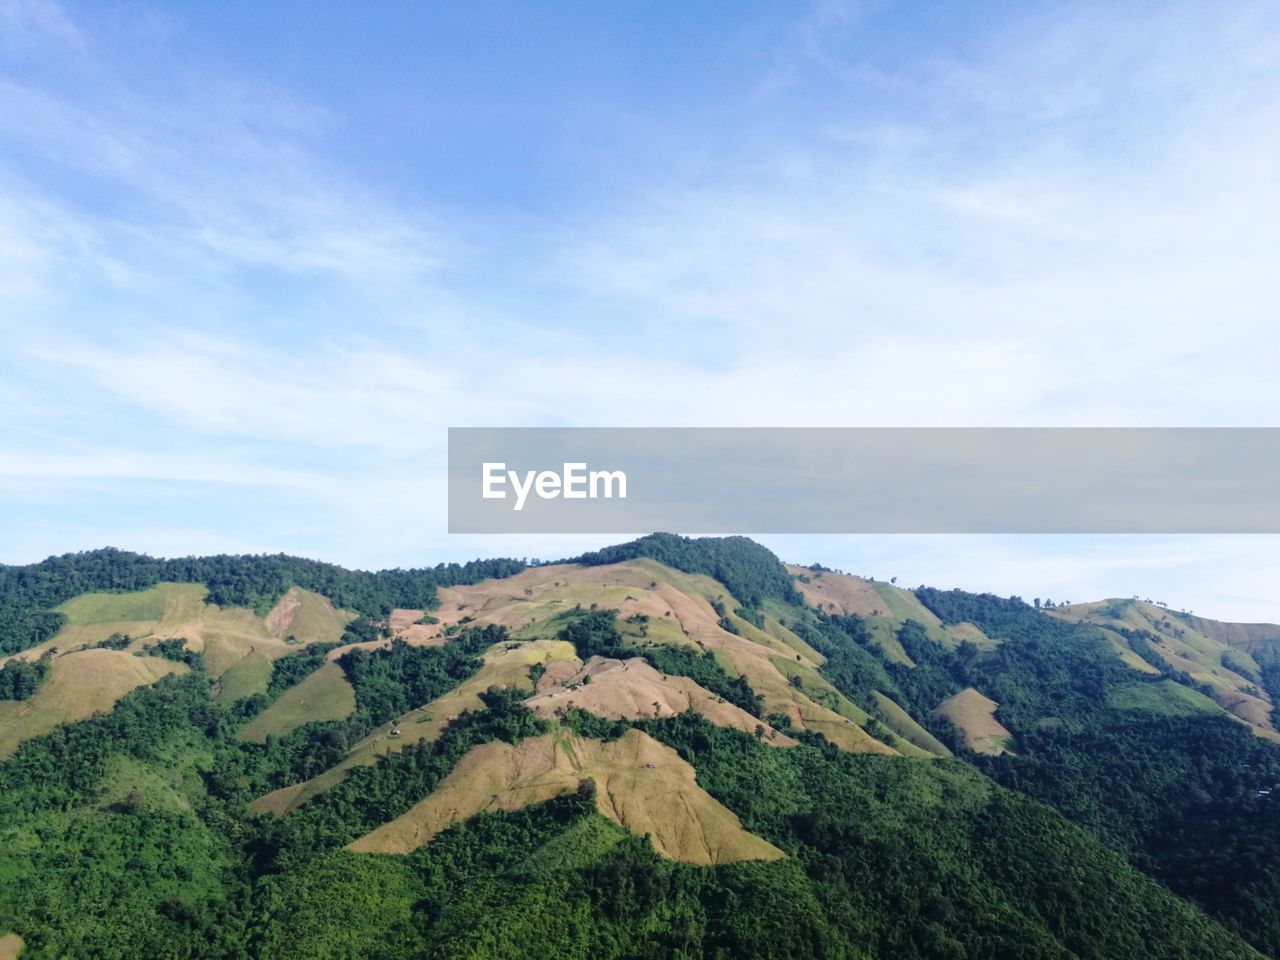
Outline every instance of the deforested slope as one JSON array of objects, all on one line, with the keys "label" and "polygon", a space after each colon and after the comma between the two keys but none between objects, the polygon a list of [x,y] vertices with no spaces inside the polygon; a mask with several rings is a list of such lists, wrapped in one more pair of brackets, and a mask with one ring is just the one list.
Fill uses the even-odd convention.
[{"label": "deforested slope", "polygon": [[30,699],[23,701],[0,701],[0,758],[12,754],[22,742],[45,734],[60,724],[82,720],[111,710],[118,700],[139,686],[153,683],[165,676],[187,671],[184,665],[153,657],[139,657],[126,652],[106,649],[89,649],[54,657],[50,663],[49,675]]},{"label": "deforested slope", "polygon": [[562,716],[574,709],[580,709],[606,719],[625,720],[658,719],[693,710],[717,725],[757,734],[764,743],[788,747],[795,742],[743,709],[716,696],[686,677],[662,674],[639,656],[624,660],[594,656],[585,664],[580,664],[577,672],[559,682],[542,687],[539,693],[524,703],[544,720]]},{"label": "deforested slope", "polygon": [[657,852],[674,860],[701,865],[781,858],[783,852],[744,830],[736,817],[698,786],[694,769],[672,750],[633,729],[614,742],[604,743],[570,735],[552,734],[523,741],[516,746],[498,742],[479,747],[464,757],[433,794],[401,816],[349,845],[350,851],[370,853],[409,853],[450,825],[488,810],[514,811],[579,788],[586,780],[592,783],[598,811],[638,836],[647,836]]}]

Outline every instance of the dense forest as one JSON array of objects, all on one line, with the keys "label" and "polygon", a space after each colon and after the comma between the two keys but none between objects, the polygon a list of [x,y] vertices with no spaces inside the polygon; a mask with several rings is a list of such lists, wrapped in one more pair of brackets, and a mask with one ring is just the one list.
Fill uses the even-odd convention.
[{"label": "dense forest", "polygon": [[[885,664],[915,716],[925,717],[927,706],[964,687],[973,686],[1001,704],[999,718],[1016,736],[1015,753],[997,757],[969,755],[968,759],[996,781],[1049,804],[1176,891],[1197,903],[1270,956],[1280,955],[1280,805],[1258,791],[1280,785],[1280,749],[1226,715],[1170,716],[1113,708],[1111,693],[1136,681],[1093,628],[1044,617],[1020,600],[921,588],[915,594],[946,623],[969,621],[1004,643],[985,654],[966,644],[953,652],[928,641],[917,624],[907,623],[898,637],[917,664],[915,669]],[[1144,678],[1149,684],[1165,681],[1171,672],[1157,657],[1162,673]],[[935,732],[959,749],[945,724],[935,723]]]},{"label": "dense forest", "polygon": [[767,598],[795,604],[802,602],[791,577],[775,555],[766,548],[745,537],[707,538],[689,538],[667,533],[656,533],[629,542],[582,555],[570,561],[587,565],[610,564],[640,558],[648,558],[687,573],[706,575],[719,581],[741,602],[752,608],[758,607]]}]

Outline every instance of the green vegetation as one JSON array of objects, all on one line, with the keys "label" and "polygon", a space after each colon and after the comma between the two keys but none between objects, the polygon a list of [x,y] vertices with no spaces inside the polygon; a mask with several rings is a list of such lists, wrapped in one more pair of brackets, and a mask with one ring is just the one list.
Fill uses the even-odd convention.
[{"label": "green vegetation", "polygon": [[[108,712],[27,740],[0,765],[0,929],[22,935],[27,957],[394,958],[1029,958],[1230,960],[1280,955],[1280,749],[1219,709],[1146,647],[1159,672],[1143,674],[1118,659],[1115,634],[1049,617],[1018,600],[922,589],[913,595],[946,625],[970,621],[997,644],[987,650],[907,619],[893,636],[917,666],[889,661],[867,621],[788,606],[769,553],[741,538],[707,541],[658,536],[613,549],[728,579],[743,634],[778,619],[825,660],[817,670],[779,654],[778,670],[819,700],[838,694],[869,714],[865,727],[886,742],[956,750],[956,759],[921,760],[843,752],[780,716],[768,718],[800,743],[782,750],[691,713],[660,720],[611,721],[574,709],[558,725],[527,710],[522,689],[492,687],[432,740],[404,743],[282,817],[248,815],[248,802],[331,769],[357,745],[477,674],[486,650],[514,642],[501,627],[458,624],[444,646],[416,647],[397,640],[327,661],[328,646],[301,647],[276,661],[254,695],[211,697],[218,684],[180,639],[151,644],[143,653],[182,661],[192,669],[133,690]],[[515,814],[487,813],[452,827],[408,856],[355,854],[342,848],[418,804],[474,747],[557,731],[610,741],[640,728],[694,766],[698,784],[788,859],[699,867],[667,860],[596,812],[613,799],[593,783]],[[57,569],[98,591],[142,588],[147,577],[183,581],[181,563],[220,572],[219,595],[267,601],[279,584],[314,586],[332,568],[313,564],[306,584],[287,558],[157,561],[105,551],[0,571],[0,644],[43,628],[33,597],[64,603]],[[759,716],[760,706],[747,682],[695,648],[654,644],[642,614],[620,625],[613,610],[560,612],[550,626],[583,656],[644,657],[661,672],[684,676]],[[277,699],[295,694],[320,669],[339,674],[355,704],[343,719],[313,720],[249,743],[242,731]],[[360,611],[343,642],[387,639],[377,619],[382,603],[434,591],[436,573],[340,574],[343,607]],[[982,756],[967,750],[933,708],[968,687],[999,703],[996,715],[1012,734],[1014,755]],[[0,668],[0,716],[17,716],[46,673],[79,658],[144,663],[123,652],[89,651]],[[1276,683],[1275,661],[1263,661],[1262,683]],[[117,602],[96,596],[77,615]],[[1123,634],[1140,656],[1145,640]]]},{"label": "green vegetation", "polygon": [[30,698],[48,674],[50,657],[47,655],[36,661],[11,660],[0,668],[0,700],[20,701]]},{"label": "green vegetation", "polygon": [[1170,716],[1208,714],[1222,714],[1222,708],[1203,694],[1171,680],[1156,683],[1134,683],[1117,686],[1109,690],[1107,696],[1107,706],[1121,710],[1130,710]]},{"label": "green vegetation", "polygon": [[1256,957],[1243,944],[1035,802],[999,789],[959,762],[919,763],[851,756],[813,744],[779,751],[690,715],[641,725],[699,765],[699,781],[752,829],[789,852],[789,860],[699,869],[658,858],[641,838],[626,836],[597,816],[590,788],[514,814],[488,814],[452,828],[410,856],[356,856],[339,847],[424,797],[470,747],[492,739],[516,740],[545,730],[510,691],[489,691],[484,712],[460,716],[435,744],[419,744],[365,769],[284,819],[244,817],[245,767],[270,758],[236,740],[231,714],[208,696],[209,681],[195,673],[136,691],[107,716],[64,728],[25,746],[0,772],[0,925],[22,932],[32,956],[370,957],[866,957],[1013,956],[1037,958]]},{"label": "green vegetation", "polygon": [[126,650],[133,640],[127,635],[120,633],[113,633],[107,638],[99,642],[97,646],[102,648],[114,650]]},{"label": "green vegetation", "polygon": [[166,591],[158,586],[144,589],[119,592],[82,594],[61,605],[60,609],[70,623],[85,624],[157,621],[164,615],[166,606]]},{"label": "green vegetation", "polygon": [[[442,647],[414,647],[396,639],[386,648],[369,651],[355,648],[336,661],[354,692],[355,710],[341,719],[289,723],[285,735],[274,735],[270,729],[257,733],[252,721],[241,733],[249,742],[238,756],[236,773],[241,779],[245,802],[272,790],[313,777],[340,762],[347,752],[371,732],[412,708],[434,700],[476,672],[481,665],[477,655],[507,637],[504,628],[490,626],[466,630],[456,640]],[[252,697],[232,707],[235,717],[243,719],[261,699]]]},{"label": "green vegetation", "polygon": [[621,659],[637,656],[642,657],[661,673],[688,677],[709,691],[757,716],[761,709],[761,703],[744,678],[728,676],[710,651],[698,652],[690,648],[667,645],[627,646],[617,628],[616,611],[610,610],[570,611],[561,619],[567,625],[557,633],[557,638],[572,643],[583,661],[593,656]]},{"label": "green vegetation", "polygon": [[[145,645],[143,649],[143,655],[154,656],[185,664],[193,668],[198,666],[203,662],[200,654],[189,649],[183,639],[177,638],[172,638]],[[105,642],[102,646],[108,646]],[[123,649],[122,646],[115,649]]]},{"label": "green vegetation", "polygon": [[656,533],[628,543],[585,554],[570,561],[587,565],[604,565],[645,557],[687,573],[706,575],[721,582],[738,601],[750,608],[758,608],[766,597],[797,605],[801,600],[786,569],[770,551],[746,537],[705,538],[688,538],[666,533]]},{"label": "green vegetation", "polygon": [[340,644],[311,644],[303,650],[278,659],[271,664],[271,672],[265,695],[268,701],[273,700],[286,690],[294,686],[326,662],[327,654]]},{"label": "green vegetation", "polygon": [[161,592],[137,594],[127,599],[98,597],[61,613],[53,609],[84,594],[143,591],[162,582],[199,583],[209,587],[207,602],[227,606],[244,606],[262,615],[293,585],[328,596],[336,608],[353,610],[371,617],[382,617],[395,607],[424,609],[436,606],[436,587],[479,582],[486,578],[511,576],[525,567],[521,561],[501,559],[439,565],[434,568],[369,572],[347,570],[334,565],[282,555],[193,557],[165,560],[113,549],[61,555],[29,566],[0,566],[0,655],[20,651],[52,637],[69,617],[75,622],[158,619],[165,611]]},{"label": "green vegetation", "polygon": [[1259,791],[1280,788],[1280,750],[1219,710],[1198,691],[1176,682],[1181,678],[1134,636],[1129,641],[1163,668],[1154,676],[1127,669],[1094,627],[1063,622],[1038,613],[1019,600],[921,589],[916,594],[945,622],[962,617],[1004,642],[992,652],[929,650],[909,636],[902,637],[910,655],[923,665],[918,670],[896,674],[915,714],[943,688],[973,686],[1001,704],[998,717],[1016,736],[1016,756],[970,757],[973,763],[1000,783],[1048,803],[1152,875],[1202,907],[1265,953],[1280,956],[1280,806]]},{"label": "green vegetation", "polygon": [[[273,672],[273,661],[261,651],[254,651],[224,670],[218,679],[217,696],[223,702],[231,704],[259,695],[265,695]],[[245,714],[256,712],[256,709],[248,709]]]}]

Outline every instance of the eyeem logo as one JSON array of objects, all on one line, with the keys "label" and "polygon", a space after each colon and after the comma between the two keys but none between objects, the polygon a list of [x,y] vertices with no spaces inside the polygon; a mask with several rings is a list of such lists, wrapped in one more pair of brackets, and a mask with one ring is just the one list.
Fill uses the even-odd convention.
[{"label": "eyeem logo", "polygon": [[627,479],[624,471],[588,471],[586,462],[564,462],[562,473],[551,470],[519,472],[515,470],[508,470],[505,462],[483,462],[482,467],[482,496],[486,499],[508,499],[508,482],[514,494],[513,511],[521,511],[531,491],[540,499],[594,499],[599,497],[625,499],[627,495]]}]

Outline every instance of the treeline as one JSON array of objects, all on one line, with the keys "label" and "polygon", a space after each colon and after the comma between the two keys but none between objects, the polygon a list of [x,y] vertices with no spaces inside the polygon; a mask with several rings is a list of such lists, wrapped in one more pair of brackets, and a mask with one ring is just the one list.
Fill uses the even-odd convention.
[{"label": "treeline", "polygon": [[641,558],[648,558],[687,573],[710,576],[723,584],[737,600],[748,608],[758,608],[766,598],[790,604],[802,603],[791,576],[775,555],[766,548],[745,537],[738,536],[722,538],[689,538],[667,533],[655,533],[630,542],[588,553],[569,561],[589,565],[603,565]]},{"label": "treeline", "polygon": [[308,589],[330,598],[336,607],[376,618],[384,616],[394,607],[429,609],[437,604],[436,588],[511,576],[525,567],[524,562],[511,559],[480,560],[411,570],[355,571],[330,564],[283,555],[226,555],[164,559],[109,548],[54,557],[28,566],[0,566],[0,654],[14,653],[50,638],[65,620],[51,609],[85,592],[142,590],[161,582],[201,583],[209,587],[208,603],[247,607],[263,616],[292,585]]}]

